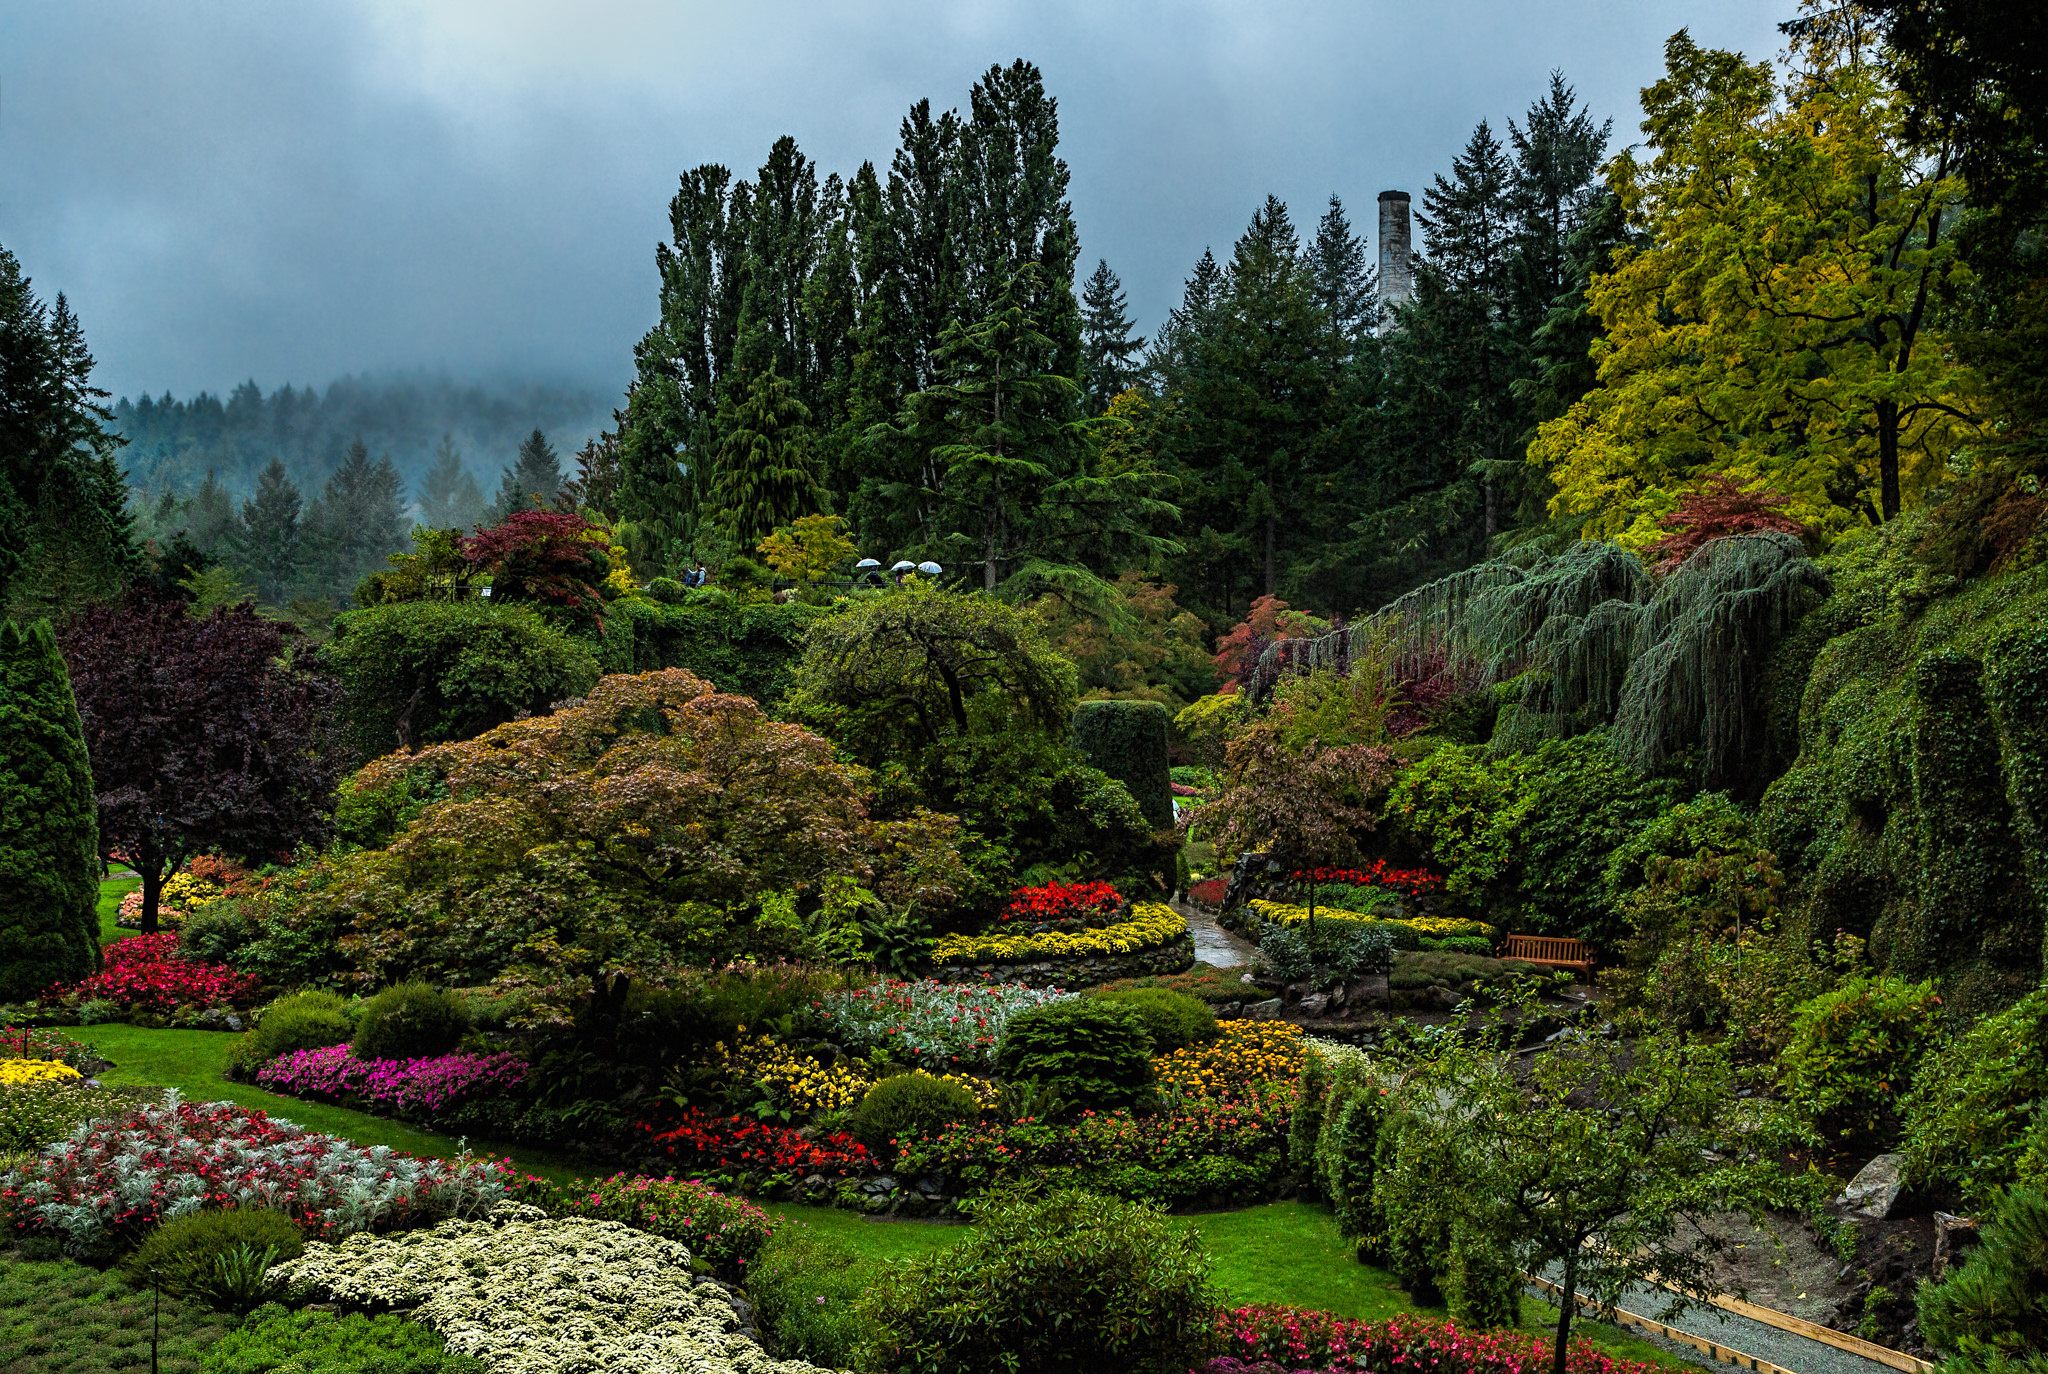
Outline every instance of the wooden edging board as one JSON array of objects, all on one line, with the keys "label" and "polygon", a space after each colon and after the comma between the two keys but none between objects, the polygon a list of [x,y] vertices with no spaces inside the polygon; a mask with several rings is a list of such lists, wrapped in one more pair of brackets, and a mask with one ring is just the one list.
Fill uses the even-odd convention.
[{"label": "wooden edging board", "polygon": [[[1624,1325],[1646,1331],[1692,1348],[1719,1363],[1752,1371],[1756,1374],[1796,1374],[1794,1371],[1688,1332],[1682,1331],[1650,1318],[1622,1309],[1614,1309],[1613,1318]],[[1561,1294],[1560,1286],[1554,1282],[1524,1271],[1524,1279],[1556,1297]],[[1578,1301],[1583,1309],[1593,1309],[1596,1305],[1582,1298]]]},{"label": "wooden edging board", "polygon": [[[1712,1306],[1894,1369],[1904,1374],[1927,1374],[1935,1367],[1931,1362],[1792,1315],[1757,1305],[1731,1296],[1717,1295],[1704,1300]],[[1656,1286],[1668,1289],[1654,1274],[1649,1278]]]}]

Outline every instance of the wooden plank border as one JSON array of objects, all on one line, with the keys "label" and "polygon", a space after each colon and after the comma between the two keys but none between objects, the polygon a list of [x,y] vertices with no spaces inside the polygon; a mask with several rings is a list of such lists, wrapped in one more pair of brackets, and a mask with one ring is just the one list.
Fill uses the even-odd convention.
[{"label": "wooden plank border", "polygon": [[[1757,1322],[1908,1374],[1928,1374],[1936,1367],[1931,1362],[1795,1316],[1726,1295],[1717,1295],[1704,1300],[1710,1305]],[[1652,1275],[1649,1282],[1670,1291],[1669,1287]]]},{"label": "wooden plank border", "polygon": [[[1620,1324],[1648,1332],[1694,1349],[1717,1363],[1751,1371],[1755,1374],[1796,1374],[1796,1372],[1689,1332],[1682,1331],[1640,1314],[1617,1308],[1611,1315]],[[1525,1280],[1556,1297],[1561,1295],[1561,1287],[1556,1282],[1523,1271]],[[1581,1310],[1597,1314],[1597,1305],[1582,1297],[1577,1300]]]}]

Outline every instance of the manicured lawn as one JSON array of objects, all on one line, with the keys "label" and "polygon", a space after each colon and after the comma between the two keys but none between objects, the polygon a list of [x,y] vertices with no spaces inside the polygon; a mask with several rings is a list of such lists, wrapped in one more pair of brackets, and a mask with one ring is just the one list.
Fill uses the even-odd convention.
[{"label": "manicured lawn", "polygon": [[127,893],[139,889],[142,881],[138,876],[129,875],[105,878],[100,882],[97,908],[99,931],[99,943],[103,946],[137,932],[118,927],[115,923],[119,902]]},{"label": "manicured lawn", "polygon": [[[0,1249],[0,1366],[10,1374],[139,1374],[150,1369],[152,1297],[148,1290],[133,1287],[118,1273],[67,1260],[27,1261],[11,1250]],[[203,1352],[228,1332],[235,1319],[165,1296],[161,1308],[160,1370],[165,1374],[193,1374]]]},{"label": "manicured lawn", "polygon": [[[1384,1271],[1357,1262],[1354,1245],[1340,1237],[1327,1210],[1300,1202],[1279,1202],[1188,1217],[1210,1251],[1216,1286],[1231,1304],[1273,1303],[1323,1309],[1349,1317],[1377,1319],[1419,1309]],[[233,1033],[103,1025],[65,1030],[92,1045],[116,1065],[102,1078],[111,1083],[172,1086],[194,1100],[228,1100],[365,1144],[381,1144],[423,1155],[449,1157],[461,1150],[454,1138],[353,1110],[274,1094],[224,1077]],[[910,1259],[952,1243],[966,1233],[958,1223],[870,1218],[840,1209],[794,1204],[766,1204],[771,1214],[804,1225],[877,1261]],[[594,1169],[543,1151],[469,1142],[475,1152],[511,1156],[521,1168],[558,1180],[591,1173]],[[1588,1322],[1577,1328],[1602,1348],[1620,1356],[1680,1365],[1671,1355],[1611,1327]],[[1524,1306],[1527,1329],[1546,1334],[1555,1310],[1531,1301]]]}]

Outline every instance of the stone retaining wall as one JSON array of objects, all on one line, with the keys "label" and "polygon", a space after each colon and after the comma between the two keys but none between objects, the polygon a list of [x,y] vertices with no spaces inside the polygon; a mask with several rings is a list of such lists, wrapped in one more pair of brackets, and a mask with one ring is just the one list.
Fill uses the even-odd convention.
[{"label": "stone retaining wall", "polygon": [[1194,966],[1193,936],[1185,932],[1162,944],[1124,954],[1098,954],[1040,958],[1021,961],[939,965],[929,975],[942,982],[977,982],[985,980],[1026,984],[1035,987],[1080,988],[1125,978],[1186,972]]}]

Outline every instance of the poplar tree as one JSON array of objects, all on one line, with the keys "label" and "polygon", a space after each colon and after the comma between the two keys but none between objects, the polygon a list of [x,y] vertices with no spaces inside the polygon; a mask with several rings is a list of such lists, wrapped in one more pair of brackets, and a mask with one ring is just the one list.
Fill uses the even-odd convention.
[{"label": "poplar tree", "polygon": [[0,894],[0,1001],[24,1001],[54,984],[81,978],[98,966],[97,886],[99,859],[91,769],[68,674],[48,622],[0,621]]}]

